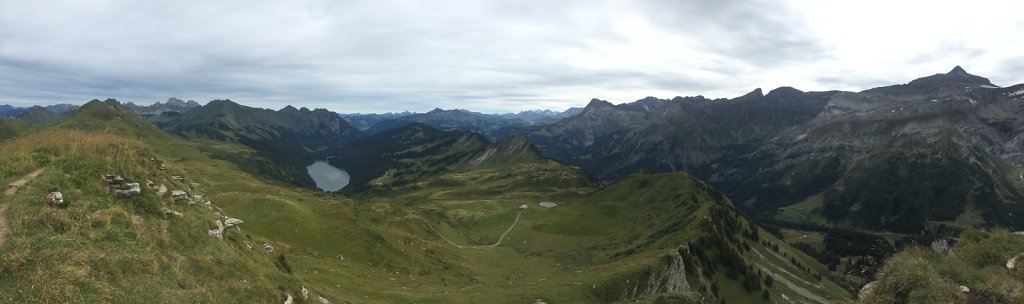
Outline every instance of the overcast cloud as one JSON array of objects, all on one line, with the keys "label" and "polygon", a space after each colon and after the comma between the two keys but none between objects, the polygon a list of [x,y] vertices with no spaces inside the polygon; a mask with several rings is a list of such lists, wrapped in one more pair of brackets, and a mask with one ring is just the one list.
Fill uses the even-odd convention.
[{"label": "overcast cloud", "polygon": [[1024,1],[758,1],[720,0],[674,1],[51,1],[0,1],[0,104],[82,103],[90,99],[111,97],[146,105],[172,96],[204,102],[214,99],[231,99],[244,104],[277,109],[287,104],[345,112],[427,111],[435,107],[501,112],[543,108],[560,109],[585,105],[592,97],[626,103],[647,96],[666,98],[681,96],[736,97],[759,87],[793,86],[803,90],[860,90],[947,71],[957,64],[1002,86],[1024,82],[1024,17]]}]

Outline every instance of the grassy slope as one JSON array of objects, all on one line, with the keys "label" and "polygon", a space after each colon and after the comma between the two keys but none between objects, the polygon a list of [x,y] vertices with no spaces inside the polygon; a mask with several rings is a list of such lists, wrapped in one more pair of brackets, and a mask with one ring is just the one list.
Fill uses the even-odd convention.
[{"label": "grassy slope", "polygon": [[[940,254],[926,248],[910,248],[889,259],[878,275],[878,288],[860,301],[864,303],[1019,303],[1024,302],[1024,277],[1019,262],[1014,270],[1006,270],[1005,265],[1008,260],[1024,252],[1024,237],[1012,234],[1005,230],[969,230],[962,235],[959,242],[950,254]],[[969,287],[970,293],[961,293],[958,286]]]},{"label": "grassy slope", "polygon": [[[275,299],[280,296],[279,286],[290,286],[291,277],[276,269],[272,256],[244,246],[258,241],[233,233],[224,242],[206,236],[205,231],[215,217],[207,208],[177,206],[171,207],[183,212],[185,217],[163,219],[158,209],[169,202],[151,192],[130,200],[113,199],[105,192],[105,183],[99,179],[100,173],[117,172],[130,180],[138,181],[148,179],[168,183],[173,187],[184,188],[181,184],[171,184],[166,174],[156,169],[157,164],[148,160],[155,154],[140,142],[107,134],[59,130],[46,130],[2,144],[4,166],[0,170],[0,180],[9,181],[37,168],[46,168],[45,172],[11,197],[4,197],[12,230],[8,241],[0,251],[0,291],[8,301],[28,303],[77,302],[148,302],[154,299],[165,302],[259,302]],[[42,195],[50,185],[60,186],[70,207],[59,209],[45,206]]]},{"label": "grassy slope", "polygon": [[[546,160],[503,167],[451,172],[371,196],[350,199],[256,178],[227,161],[212,159],[201,147],[209,143],[184,142],[165,135],[149,125],[136,124],[134,115],[119,116],[99,111],[87,116],[77,114],[58,127],[104,131],[125,136],[72,132],[59,136],[43,132],[22,140],[18,145],[3,144],[5,164],[0,171],[0,179],[7,182],[37,167],[51,168],[8,200],[14,232],[0,253],[5,265],[0,274],[0,289],[24,302],[140,302],[144,299],[164,299],[168,302],[278,302],[284,293],[297,294],[302,285],[334,302],[498,302],[521,303],[543,298],[553,302],[602,302],[617,299],[628,280],[644,280],[650,270],[660,269],[667,252],[707,234],[738,239],[721,249],[739,251],[745,259],[819,295],[840,299],[845,296],[833,283],[819,283],[810,275],[822,271],[821,265],[762,232],[760,243],[715,230],[692,220],[704,214],[720,214],[739,227],[749,227],[726,201],[702,183],[684,175],[637,176],[600,191],[580,183],[580,171]],[[97,176],[112,169],[133,180],[151,179],[184,190],[190,186],[169,180],[169,173],[184,175],[230,216],[244,219],[243,234],[233,234],[222,242],[205,235],[214,215],[198,207],[173,206],[186,216],[163,221],[154,209],[167,202],[147,190],[135,203],[108,199]],[[723,266],[707,266],[720,268],[712,276],[729,303],[766,302],[759,294],[748,294],[736,279],[727,279]],[[513,220],[512,208],[523,202],[532,206],[500,246],[489,248],[457,248],[440,237],[465,246],[493,243]],[[40,189],[48,184],[59,184],[72,205],[65,210],[40,206]],[[781,284],[775,284],[770,299],[803,297]],[[277,253],[283,253],[294,273],[286,273],[276,263]],[[148,157],[162,159],[171,173],[156,170]],[[538,201],[556,201],[562,205],[553,209],[539,209]],[[259,248],[264,239],[276,247],[274,254],[266,254]],[[779,253],[758,245],[763,242],[779,244]],[[784,261],[792,256],[808,272]],[[737,249],[743,243],[753,244],[751,252]],[[94,143],[80,149],[66,143]],[[60,288],[39,288],[55,281]]]}]

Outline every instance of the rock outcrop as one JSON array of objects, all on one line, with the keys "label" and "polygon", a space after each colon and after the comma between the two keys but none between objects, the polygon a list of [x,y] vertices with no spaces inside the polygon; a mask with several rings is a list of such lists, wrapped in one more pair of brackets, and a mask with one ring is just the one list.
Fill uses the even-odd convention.
[{"label": "rock outcrop", "polygon": [[172,190],[171,192],[171,196],[172,200],[177,201],[184,201],[189,200],[189,196],[186,192],[179,190]]},{"label": "rock outcrop", "polygon": [[231,228],[237,227],[244,222],[240,219],[232,218],[228,218],[224,220],[218,220],[214,221],[217,228],[212,229],[208,230],[208,235],[215,237],[222,240],[226,232]]},{"label": "rock outcrop", "polygon": [[111,193],[116,197],[121,198],[128,198],[136,196],[141,194],[141,187],[139,183],[125,183],[117,185],[112,184],[110,188]]}]

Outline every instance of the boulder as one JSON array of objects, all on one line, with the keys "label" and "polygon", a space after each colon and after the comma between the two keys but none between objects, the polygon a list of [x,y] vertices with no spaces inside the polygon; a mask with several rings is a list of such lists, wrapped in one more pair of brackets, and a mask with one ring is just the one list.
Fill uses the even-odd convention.
[{"label": "boulder", "polygon": [[186,192],[179,190],[172,190],[171,193],[171,198],[175,201],[189,200],[189,196]]},{"label": "boulder", "polygon": [[308,300],[309,294],[309,292],[303,285],[301,290],[303,299],[304,300]]},{"label": "boulder", "polygon": [[111,193],[116,197],[123,198],[129,198],[141,194],[141,187],[139,183],[125,183],[121,184],[111,184],[110,189]]},{"label": "boulder", "polygon": [[553,202],[541,202],[540,201],[539,206],[547,208],[552,208],[558,206],[558,204]]},{"label": "boulder", "polygon": [[201,195],[193,195],[189,201],[188,204],[190,205],[194,205],[205,201],[204,197]]},{"label": "boulder", "polygon": [[172,179],[176,181],[183,181],[184,179],[184,177],[175,175],[176,176],[172,176]]},{"label": "boulder", "polygon": [[223,225],[226,229],[224,230],[236,227],[245,222],[242,221],[242,220],[234,218],[228,218],[223,221]]},{"label": "boulder", "polygon": [[318,302],[321,304],[329,304],[332,303],[325,298],[321,296],[318,296]]},{"label": "boulder", "polygon": [[269,253],[273,251],[274,249],[275,248],[271,245],[267,243],[264,243],[262,247],[265,251]]},{"label": "boulder", "polygon": [[228,218],[224,220],[217,220],[214,222],[217,228],[208,230],[208,235],[216,237],[219,239],[223,239],[225,233],[230,229],[238,226],[244,222],[238,219],[232,218]]},{"label": "boulder", "polygon": [[293,298],[290,294],[286,294],[286,299],[284,303],[285,304],[292,304],[294,303],[294,299]]},{"label": "boulder", "polygon": [[966,286],[961,285],[960,287],[959,285],[959,289],[961,293],[969,293],[970,291],[970,289]]},{"label": "boulder", "polygon": [[50,192],[46,195],[46,199],[47,203],[53,206],[63,206],[64,204],[64,199],[62,193],[58,191],[52,191],[54,192]]},{"label": "boulder", "polygon": [[1016,259],[1021,256],[1017,256],[1007,261],[1005,266],[1007,269],[1008,270],[1014,270],[1015,268]]}]

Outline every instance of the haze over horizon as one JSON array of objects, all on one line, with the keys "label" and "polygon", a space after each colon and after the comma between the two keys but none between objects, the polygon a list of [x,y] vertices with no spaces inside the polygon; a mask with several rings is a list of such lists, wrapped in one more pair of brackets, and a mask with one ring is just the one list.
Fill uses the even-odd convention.
[{"label": "haze over horizon", "polygon": [[894,3],[879,1],[820,2],[801,0],[774,3],[767,1],[569,1],[554,3],[455,1],[433,2],[386,1],[360,2],[309,1],[278,3],[167,1],[137,3],[124,1],[87,2],[0,2],[0,104],[24,105],[84,102],[108,97],[147,105],[173,96],[186,100],[230,99],[246,105],[276,109],[287,106],[323,108],[342,113],[425,112],[437,107],[493,113],[538,109],[560,110],[585,105],[592,97],[620,104],[648,96],[663,98],[698,95],[714,98],[739,96],[756,88],[795,87],[802,90],[861,90],[948,71],[956,65],[1005,86],[1024,82],[1024,59],[1018,52],[1024,45],[1014,34],[1024,30],[1024,20],[1015,16],[1024,3],[1011,1],[909,1]]}]

